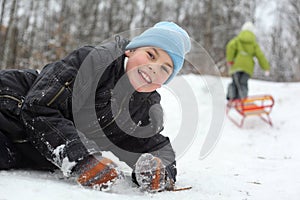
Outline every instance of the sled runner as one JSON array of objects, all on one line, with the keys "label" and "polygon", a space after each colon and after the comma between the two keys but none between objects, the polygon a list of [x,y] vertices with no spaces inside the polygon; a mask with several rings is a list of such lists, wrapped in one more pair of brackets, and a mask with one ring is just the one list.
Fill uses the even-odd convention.
[{"label": "sled runner", "polygon": [[[245,98],[241,99],[236,99],[228,101],[226,111],[226,113],[229,119],[235,124],[239,127],[241,128],[243,125],[246,117],[251,116],[259,116],[260,118],[271,126],[272,126],[272,122],[270,116],[271,111],[274,104],[274,100],[272,96],[270,95],[262,95],[258,96],[249,96]],[[241,120],[236,120],[231,114],[236,113],[240,116]]]}]

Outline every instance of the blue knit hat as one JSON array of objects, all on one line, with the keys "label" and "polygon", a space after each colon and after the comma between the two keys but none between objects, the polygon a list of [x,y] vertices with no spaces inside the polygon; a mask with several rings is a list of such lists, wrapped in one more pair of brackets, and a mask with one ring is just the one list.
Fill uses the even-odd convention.
[{"label": "blue knit hat", "polygon": [[133,49],[141,47],[150,46],[157,47],[162,49],[168,53],[171,58],[173,62],[174,67],[173,72],[166,82],[164,84],[168,83],[172,79],[173,79],[183,66],[185,54],[189,52],[191,48],[191,44],[190,39],[188,33],[176,24],[172,22],[163,21],[156,24],[151,28],[145,31],[140,35],[133,38],[131,42],[126,46],[126,49]]}]

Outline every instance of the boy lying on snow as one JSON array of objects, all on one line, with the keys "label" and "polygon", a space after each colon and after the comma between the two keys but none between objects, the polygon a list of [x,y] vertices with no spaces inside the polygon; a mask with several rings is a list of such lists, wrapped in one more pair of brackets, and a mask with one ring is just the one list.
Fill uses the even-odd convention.
[{"label": "boy lying on snow", "polygon": [[132,178],[143,190],[150,191],[172,190],[176,179],[175,155],[168,138],[160,134],[163,128],[163,113],[160,103],[160,96],[155,90],[161,86],[170,82],[182,67],[185,55],[191,48],[190,39],[187,32],[173,22],[160,22],[133,39],[131,43],[117,36],[115,42],[105,44],[99,47],[87,46],[78,49],[59,61],[46,65],[39,74],[33,70],[0,70],[0,169],[27,168],[52,170],[58,168],[62,170],[65,176],[74,176],[81,185],[99,189],[108,189],[121,174],[116,164],[111,160],[102,156],[100,151],[111,151],[121,160],[125,162],[134,169]]}]

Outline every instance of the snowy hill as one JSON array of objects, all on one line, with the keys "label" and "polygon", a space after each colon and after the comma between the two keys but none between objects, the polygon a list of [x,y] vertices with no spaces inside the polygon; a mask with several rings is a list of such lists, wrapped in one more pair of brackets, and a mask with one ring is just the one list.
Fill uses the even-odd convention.
[{"label": "snowy hill", "polygon": [[[222,135],[213,151],[204,159],[198,159],[205,132],[207,132],[211,119],[210,112],[212,108],[208,90],[203,77],[192,75],[183,76],[190,83],[197,101],[197,105],[191,104],[185,105],[192,108],[197,106],[199,110],[198,133],[189,146],[178,158],[178,174],[177,187],[193,186],[192,190],[177,192],[164,192],[155,194],[143,193],[136,188],[132,188],[130,182],[122,180],[117,183],[110,192],[102,192],[84,189],[71,180],[64,180],[59,172],[52,174],[45,172],[15,170],[7,171],[0,171],[0,200],[28,199],[33,200],[37,199],[50,200],[70,199],[74,200],[85,199],[91,200],[96,199],[126,200],[143,199],[180,200],[184,199],[235,200],[249,199],[254,200],[298,200],[300,196],[300,152],[297,144],[300,140],[300,120],[300,83],[279,83],[250,80],[249,85],[250,94],[271,94],[275,100],[275,105],[271,115],[274,126],[272,127],[255,117],[250,117],[246,119],[243,129],[238,128],[223,115],[224,124],[220,124],[222,131]],[[173,113],[181,111],[175,106],[177,105],[169,102],[174,102],[174,95],[163,88],[161,92],[166,115],[166,128],[164,134],[169,135],[173,141],[178,130],[178,123],[181,119]],[[225,78],[222,80],[225,90],[230,80]],[[213,80],[214,77],[207,77]]]}]

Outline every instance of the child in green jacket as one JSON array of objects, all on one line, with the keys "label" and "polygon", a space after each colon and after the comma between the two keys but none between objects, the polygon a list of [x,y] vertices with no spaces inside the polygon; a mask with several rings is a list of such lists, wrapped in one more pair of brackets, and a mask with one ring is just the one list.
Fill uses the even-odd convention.
[{"label": "child in green jacket", "polygon": [[268,62],[260,48],[259,44],[256,41],[256,37],[254,33],[254,29],[255,29],[254,25],[250,22],[246,22],[243,26],[241,31],[238,35],[228,42],[226,49],[226,55],[227,65],[229,68],[229,74],[232,75],[232,82],[228,87],[227,100],[238,99],[247,97],[248,93],[248,79],[253,75],[254,67],[255,63],[253,58],[256,57],[258,60],[260,67],[265,71],[265,75],[268,76],[270,67]]}]

